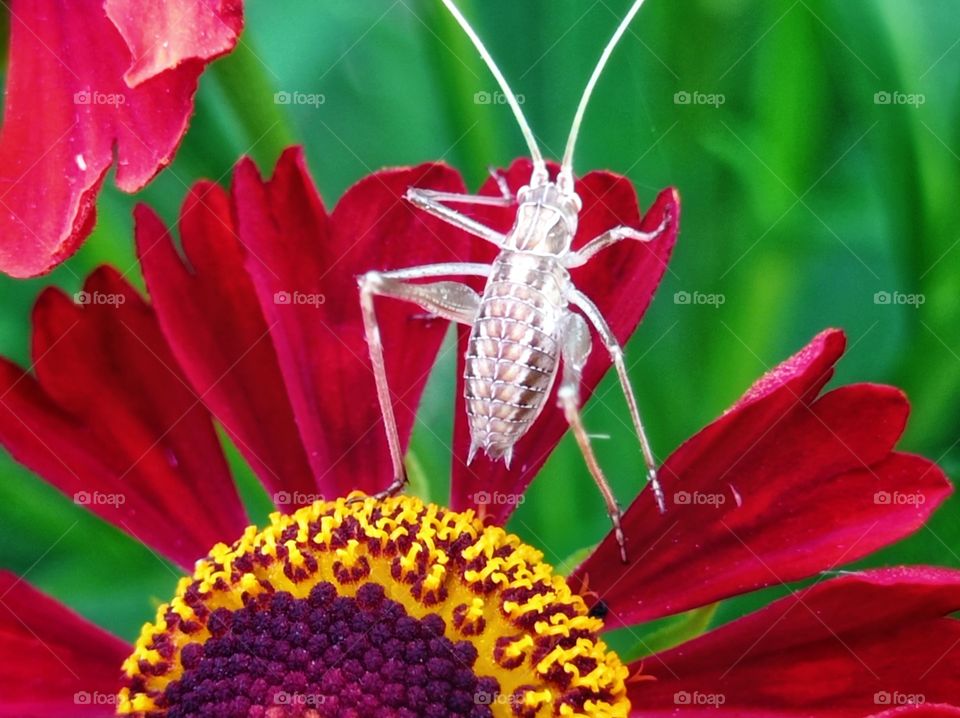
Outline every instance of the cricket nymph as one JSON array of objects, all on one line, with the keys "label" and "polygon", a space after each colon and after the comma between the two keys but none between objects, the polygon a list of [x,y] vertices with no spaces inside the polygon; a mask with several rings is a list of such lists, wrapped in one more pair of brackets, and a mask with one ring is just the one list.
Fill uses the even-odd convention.
[{"label": "cricket nymph", "polygon": [[[374,302],[376,295],[411,302],[438,317],[470,327],[464,374],[464,394],[471,436],[468,462],[481,447],[490,458],[510,463],[515,445],[542,412],[557,380],[556,398],[606,504],[625,563],[628,559],[618,503],[596,458],[580,412],[582,373],[592,351],[591,326],[596,332],[616,371],[640,445],[648,479],[660,511],[665,511],[665,497],[657,479],[656,460],[643,426],[620,342],[595,303],[572,283],[568,269],[582,266],[598,253],[622,241],[652,242],[676,219],[666,214],[658,227],[648,232],[626,225],[614,226],[573,250],[582,203],[574,187],[573,152],[587,103],[608,57],[644,1],[635,0],[603,51],[577,107],[559,171],[554,180],[516,98],[482,42],[452,0],[443,0],[496,78],[530,148],[533,167],[529,181],[513,195],[504,177],[494,173],[501,195],[475,195],[410,186],[404,197],[416,207],[497,247],[497,257],[492,263],[450,262],[382,271],[370,270],[358,278],[364,327],[393,467],[393,481],[380,497],[393,495],[405,486],[404,453],[396,422]],[[457,205],[517,208],[513,226],[506,234],[486,225],[458,209]],[[456,276],[485,279],[482,295],[464,282],[449,279]]]}]

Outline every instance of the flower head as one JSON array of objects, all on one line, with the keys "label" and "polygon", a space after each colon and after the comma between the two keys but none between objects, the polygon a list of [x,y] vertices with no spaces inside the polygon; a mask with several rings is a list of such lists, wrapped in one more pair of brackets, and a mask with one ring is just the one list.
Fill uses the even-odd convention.
[{"label": "flower head", "polygon": [[288,515],[275,514],[263,532],[250,527],[233,545],[218,545],[179,586],[174,601],[159,608],[156,621],[145,628],[125,666],[127,685],[121,693],[120,713],[145,716],[254,715],[277,706],[295,716],[311,705],[323,715],[374,714],[406,716],[491,716],[495,701],[519,709],[514,715],[543,715],[543,708],[569,715],[627,716],[626,669],[597,637],[604,623],[588,614],[587,604],[542,562],[542,554],[497,527],[483,525],[471,512],[459,514],[403,496],[379,502],[358,496],[333,502],[318,502]]}]

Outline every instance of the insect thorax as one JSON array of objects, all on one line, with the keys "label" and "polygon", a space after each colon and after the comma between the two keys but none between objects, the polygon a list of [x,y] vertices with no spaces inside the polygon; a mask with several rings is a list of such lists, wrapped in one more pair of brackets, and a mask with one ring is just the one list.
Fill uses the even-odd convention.
[{"label": "insect thorax", "polygon": [[548,182],[538,186],[522,188],[518,194],[518,206],[515,223],[506,236],[505,249],[559,257],[568,252],[577,228],[578,216],[581,205],[579,198],[576,194],[561,191],[555,183]]}]

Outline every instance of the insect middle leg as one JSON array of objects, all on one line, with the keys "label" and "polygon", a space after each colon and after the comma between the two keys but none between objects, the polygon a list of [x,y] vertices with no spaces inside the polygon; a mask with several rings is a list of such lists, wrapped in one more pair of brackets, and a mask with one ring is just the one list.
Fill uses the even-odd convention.
[{"label": "insect middle leg", "polygon": [[570,302],[579,307],[597,330],[608,351],[616,370],[635,430],[639,440],[647,468],[648,480],[653,490],[658,507],[662,514],[666,511],[665,497],[657,475],[655,458],[640,416],[637,400],[628,376],[623,350],[612,330],[595,304],[579,290],[571,289],[568,297]]},{"label": "insect middle leg", "polygon": [[570,268],[583,266],[597,253],[617,243],[626,239],[644,242],[650,242],[656,240],[666,229],[669,224],[670,217],[668,213],[657,228],[650,232],[644,232],[628,226],[619,226],[611,229],[586,243],[583,247],[566,255],[563,260],[564,266]]},{"label": "insect middle leg", "polygon": [[490,270],[489,265],[473,263],[443,263],[382,272],[371,271],[359,277],[360,300],[366,338],[373,368],[378,398],[384,422],[393,470],[393,480],[389,487],[373,497],[379,499],[396,494],[403,488],[407,480],[403,462],[403,454],[386,373],[383,347],[374,305],[374,297],[379,295],[401,299],[418,305],[427,311],[445,319],[469,325],[474,322],[480,303],[480,296],[467,285],[452,281],[444,281],[426,284],[412,283],[408,280],[452,275],[487,276]]},{"label": "insect middle leg", "polygon": [[559,403],[572,430],[588,468],[604,499],[620,549],[621,558],[624,563],[628,562],[625,537],[621,524],[621,510],[597,460],[580,415],[580,387],[583,369],[591,352],[590,330],[586,322],[580,315],[568,312],[564,318],[561,348],[563,367],[563,377],[557,394]]}]

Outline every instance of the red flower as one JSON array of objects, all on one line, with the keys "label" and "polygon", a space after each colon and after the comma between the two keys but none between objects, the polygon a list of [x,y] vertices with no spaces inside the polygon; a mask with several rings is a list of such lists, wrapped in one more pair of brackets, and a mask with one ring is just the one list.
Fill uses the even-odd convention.
[{"label": "red flower", "polygon": [[0,270],[20,278],[46,272],[72,254],[94,226],[96,194],[117,153],[116,185],[130,193],[141,188],[170,161],[187,127],[199,76],[209,61],[233,48],[242,25],[241,0],[70,0],[20,0],[12,3],[10,54],[5,113],[0,142]]},{"label": "red flower", "polygon": [[[68,495],[189,570],[217,541],[254,541],[219,448],[212,421],[220,422],[283,509],[388,484],[391,474],[356,298],[355,276],[367,270],[483,256],[475,240],[411,208],[401,197],[410,185],[463,192],[460,177],[440,164],[379,172],[353,186],[330,214],[325,211],[297,151],[284,154],[271,181],[262,181],[249,161],[240,163],[231,193],[202,183],[189,194],[180,218],[184,259],[153,212],[137,210],[137,242],[152,307],[109,268],[96,272],[73,302],[53,288],[42,295],[34,312],[33,372],[0,363],[0,439],[13,455]],[[829,330],[758,382],[734,407],[677,449],[660,468],[670,506],[662,516],[645,490],[625,513],[624,525],[633,562],[625,568],[609,535],[568,581],[610,628],[631,626],[767,586],[787,584],[845,565],[916,530],[951,491],[940,469],[925,459],[893,451],[906,422],[907,399],[887,386],[853,385],[820,394],[843,350],[843,334]],[[930,568],[900,568],[852,573],[819,582],[699,638],[632,664],[625,686],[609,651],[611,716],[632,701],[632,715],[825,716],[960,716],[960,623],[949,616],[960,608],[960,573]],[[115,708],[93,700],[118,691],[117,669],[132,649],[8,574],[0,582],[0,662],[0,716],[109,715]],[[387,300],[379,314],[402,439],[408,440],[416,407],[446,327]],[[587,265],[576,278],[608,314],[622,339],[632,331],[652,293],[675,236],[653,244],[626,246],[604,264]],[[656,225],[676,196],[666,191],[642,219],[629,183],[608,173],[592,173],[577,184],[584,201],[583,236],[624,221],[646,229]],[[563,431],[545,414],[518,446],[515,472],[479,470],[468,490],[466,469],[455,467],[455,501],[462,506],[477,489],[519,492]],[[173,628],[148,627],[127,670],[129,697],[149,694],[149,643]],[[378,555],[356,553],[368,534],[354,532],[354,544],[327,532],[323,541],[341,559],[341,578]],[[278,519],[269,549],[294,572],[305,546],[289,547],[288,519]],[[394,585],[389,595],[410,610],[422,604],[433,568],[416,581]],[[403,503],[404,511],[424,512],[437,541],[453,541],[472,518],[457,517],[457,530],[435,530],[443,509]],[[499,684],[536,669],[499,645]],[[453,582],[473,571],[454,554],[434,563]],[[583,691],[584,658],[579,657],[559,672]],[[587,390],[593,389],[609,363],[598,353],[587,373]],[[563,587],[563,606],[587,622],[586,605]],[[379,700],[387,694],[354,695],[336,678],[336,700]],[[553,620],[525,623],[535,646]],[[181,687],[197,655],[174,662]],[[518,161],[507,174],[513,187],[529,167]],[[188,581],[181,600],[198,605]],[[461,428],[454,456],[466,455]],[[542,610],[560,609],[544,593]],[[531,596],[511,592],[512,606]],[[400,598],[416,588],[419,603]],[[432,556],[434,540],[418,549]],[[342,502],[323,511],[346,512]],[[453,632],[455,611],[443,625]]]}]

